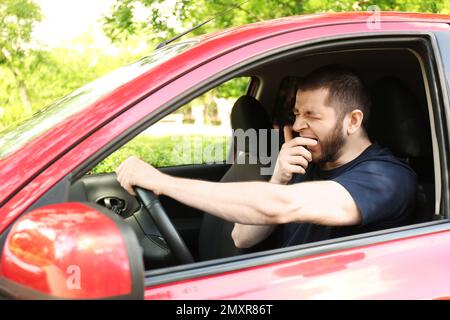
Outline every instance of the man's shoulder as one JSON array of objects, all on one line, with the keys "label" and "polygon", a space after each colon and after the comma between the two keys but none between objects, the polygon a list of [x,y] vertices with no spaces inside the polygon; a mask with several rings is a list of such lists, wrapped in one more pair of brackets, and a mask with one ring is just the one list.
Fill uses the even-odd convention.
[{"label": "man's shoulder", "polygon": [[382,170],[406,172],[405,173],[416,175],[415,174],[414,170],[410,167],[405,159],[400,158],[396,156],[387,148],[374,143],[359,157],[355,161],[353,168],[364,167],[375,170],[379,168]]}]

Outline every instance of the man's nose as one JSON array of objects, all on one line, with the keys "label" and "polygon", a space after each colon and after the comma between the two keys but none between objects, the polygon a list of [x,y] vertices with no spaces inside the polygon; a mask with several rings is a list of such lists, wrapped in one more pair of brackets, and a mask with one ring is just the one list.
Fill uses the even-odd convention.
[{"label": "man's nose", "polygon": [[293,128],[294,131],[299,132],[299,131],[308,127],[308,124],[305,120],[305,119],[299,116],[297,116],[294,123]]}]

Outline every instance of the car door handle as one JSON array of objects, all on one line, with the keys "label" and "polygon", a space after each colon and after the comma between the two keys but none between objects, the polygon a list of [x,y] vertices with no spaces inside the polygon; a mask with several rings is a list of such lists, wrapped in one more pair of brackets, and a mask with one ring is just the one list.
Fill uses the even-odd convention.
[{"label": "car door handle", "polygon": [[105,197],[101,198],[96,201],[98,204],[103,206],[107,208],[117,214],[120,215],[125,211],[127,206],[125,200],[115,197]]}]

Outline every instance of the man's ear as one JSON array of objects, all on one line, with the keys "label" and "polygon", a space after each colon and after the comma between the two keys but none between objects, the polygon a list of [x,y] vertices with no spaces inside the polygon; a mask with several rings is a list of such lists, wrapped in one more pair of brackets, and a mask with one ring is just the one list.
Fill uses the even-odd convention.
[{"label": "man's ear", "polygon": [[355,109],[348,113],[345,119],[346,123],[346,130],[348,135],[351,135],[358,131],[359,128],[361,127],[364,115],[362,111],[359,109]]}]

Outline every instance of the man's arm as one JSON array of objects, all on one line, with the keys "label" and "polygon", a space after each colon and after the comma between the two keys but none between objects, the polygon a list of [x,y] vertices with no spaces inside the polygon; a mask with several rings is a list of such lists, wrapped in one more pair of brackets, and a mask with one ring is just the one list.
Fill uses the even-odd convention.
[{"label": "man's arm", "polygon": [[121,164],[117,170],[119,183],[128,191],[133,194],[132,186],[140,186],[154,191],[158,194],[163,194],[192,207],[202,210],[229,221],[250,225],[259,225],[282,224],[292,222],[302,222],[335,226],[351,225],[358,224],[361,218],[357,207],[353,199],[346,189],[336,182],[328,181],[309,182],[290,185],[280,185],[264,182],[253,182],[219,183],[172,177],[165,174],[139,159],[132,157]]},{"label": "man's arm", "polygon": [[[306,138],[299,138],[295,140],[294,139],[293,131],[291,126],[284,126],[283,129],[285,138],[285,142],[282,147],[278,156],[274,172],[270,180],[270,183],[286,185],[291,180],[294,173],[304,174],[312,158],[312,156],[308,149],[304,148],[297,148],[313,144],[313,145],[317,142]],[[235,245],[240,248],[248,248],[264,240],[272,233],[276,226],[243,225],[235,222],[232,233],[232,237]]]},{"label": "man's arm", "polygon": [[277,225],[248,225],[236,223],[235,222],[233,230],[231,235],[233,240],[236,247],[241,248],[248,248],[253,246],[266,239],[275,229]]},{"label": "man's arm", "polygon": [[207,212],[229,221],[247,225],[262,225],[281,224],[295,222],[337,226],[354,225],[360,223],[360,216],[359,211],[353,199],[344,187],[333,181],[324,181],[312,182],[290,185],[279,185],[263,182],[218,183],[187,179],[167,177],[159,187],[162,194],[166,195],[188,205]]}]

